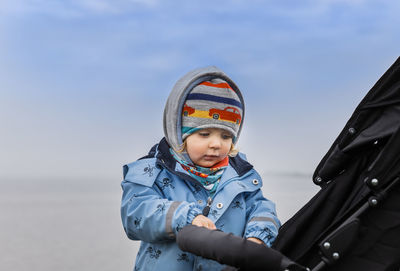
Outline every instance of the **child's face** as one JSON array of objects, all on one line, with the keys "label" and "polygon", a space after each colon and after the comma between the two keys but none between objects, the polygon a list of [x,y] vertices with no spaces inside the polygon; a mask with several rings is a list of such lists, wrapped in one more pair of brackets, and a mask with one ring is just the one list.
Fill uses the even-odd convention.
[{"label": "child's face", "polygon": [[197,165],[203,167],[211,167],[224,159],[228,154],[231,148],[232,140],[232,136],[229,132],[222,129],[212,128],[203,129],[196,132],[187,137],[186,142],[186,150],[191,160]]}]

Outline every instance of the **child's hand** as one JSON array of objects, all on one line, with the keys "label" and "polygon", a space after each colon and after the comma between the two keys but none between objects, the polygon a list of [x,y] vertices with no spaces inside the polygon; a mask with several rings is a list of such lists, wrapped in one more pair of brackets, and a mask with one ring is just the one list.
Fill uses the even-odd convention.
[{"label": "child's hand", "polygon": [[192,224],[193,225],[201,227],[203,227],[207,228],[211,230],[216,230],[216,227],[214,223],[208,218],[202,215],[198,215],[193,219]]},{"label": "child's hand", "polygon": [[259,239],[254,237],[250,237],[246,239],[253,242],[254,242],[258,244],[266,246],[265,245],[265,243]]}]

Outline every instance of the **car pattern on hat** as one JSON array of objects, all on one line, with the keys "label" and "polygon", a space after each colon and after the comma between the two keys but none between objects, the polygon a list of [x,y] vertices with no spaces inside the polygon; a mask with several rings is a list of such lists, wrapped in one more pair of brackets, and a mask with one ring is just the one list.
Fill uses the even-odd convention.
[{"label": "car pattern on hat", "polygon": [[223,110],[213,108],[209,110],[209,115],[212,116],[213,119],[218,119],[235,122],[236,124],[240,124],[241,120],[241,116],[238,110],[234,107],[227,107]]},{"label": "car pattern on hat", "polygon": [[191,107],[186,104],[185,104],[182,111],[183,116],[185,116],[192,115],[195,111],[195,109]]},{"label": "car pattern on hat", "polygon": [[236,124],[240,124],[242,118],[238,109],[234,107],[226,107],[226,108],[222,110],[217,108],[211,108],[210,110],[206,111],[193,109],[193,108],[185,105],[184,110],[183,108],[182,116],[188,117],[186,116],[201,118],[212,119],[224,121],[228,121]]}]

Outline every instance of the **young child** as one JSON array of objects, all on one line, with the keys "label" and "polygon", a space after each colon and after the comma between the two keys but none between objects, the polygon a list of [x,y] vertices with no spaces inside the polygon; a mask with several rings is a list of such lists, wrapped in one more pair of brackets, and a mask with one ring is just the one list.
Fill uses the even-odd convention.
[{"label": "young child", "polygon": [[127,236],[133,240],[142,240],[136,260],[135,270],[223,270],[224,266],[214,261],[205,259],[180,250],[175,241],[176,234],[184,226],[190,224],[232,233],[264,245],[270,246],[278,232],[280,224],[275,211],[275,204],[264,198],[260,189],[262,185],[261,177],[245,159],[244,155],[235,150],[234,145],[237,141],[242,127],[244,115],[244,102],[240,90],[228,76],[216,67],[208,67],[191,71],[178,81],[170,94],[165,107],[163,124],[165,137],[151,149],[148,155],[135,162],[124,166],[124,179],[122,183],[123,192],[121,210],[122,221]]}]

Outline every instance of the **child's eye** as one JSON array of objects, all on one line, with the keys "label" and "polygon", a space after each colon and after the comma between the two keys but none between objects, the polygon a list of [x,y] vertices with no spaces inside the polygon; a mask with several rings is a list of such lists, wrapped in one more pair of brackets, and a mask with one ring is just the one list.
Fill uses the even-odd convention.
[{"label": "child's eye", "polygon": [[198,134],[201,135],[199,136],[205,137],[209,135],[209,133],[203,132],[202,132]]},{"label": "child's eye", "polygon": [[224,139],[229,139],[233,137],[229,134],[223,134],[222,137]]}]

